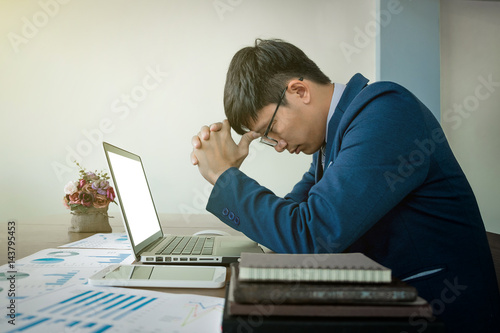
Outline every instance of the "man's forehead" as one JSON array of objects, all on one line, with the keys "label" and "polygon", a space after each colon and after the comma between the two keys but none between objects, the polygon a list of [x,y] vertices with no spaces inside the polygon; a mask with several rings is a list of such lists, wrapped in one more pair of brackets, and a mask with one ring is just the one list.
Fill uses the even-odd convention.
[{"label": "man's forehead", "polygon": [[[262,134],[266,131],[267,127],[268,126],[272,116],[272,112],[274,112],[274,110],[269,111],[268,109],[272,109],[274,107],[271,105],[269,105],[257,111],[257,118],[256,120],[252,119],[249,119],[248,125],[248,129],[255,132]],[[271,112],[270,116],[267,114]]]},{"label": "man's forehead", "polygon": [[259,117],[258,116],[257,121],[250,120],[248,124],[248,131],[253,131],[261,134],[264,133],[267,128],[268,124],[263,120],[263,117]]}]

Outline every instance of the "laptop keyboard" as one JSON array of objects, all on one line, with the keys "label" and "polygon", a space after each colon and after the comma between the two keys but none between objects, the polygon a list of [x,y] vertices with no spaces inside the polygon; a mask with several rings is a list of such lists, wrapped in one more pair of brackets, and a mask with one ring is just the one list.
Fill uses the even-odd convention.
[{"label": "laptop keyboard", "polygon": [[213,253],[214,241],[214,237],[207,237],[185,236],[177,236],[170,241],[170,242],[166,244],[164,248],[158,251],[156,254],[169,255],[210,255]]}]

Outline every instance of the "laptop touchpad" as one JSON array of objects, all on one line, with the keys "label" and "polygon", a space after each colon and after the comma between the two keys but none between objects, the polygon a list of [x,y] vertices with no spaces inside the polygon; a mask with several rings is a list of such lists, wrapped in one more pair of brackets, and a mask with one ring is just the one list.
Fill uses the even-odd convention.
[{"label": "laptop touchpad", "polygon": [[256,242],[251,240],[239,239],[230,239],[224,240],[223,237],[220,237],[220,247],[214,249],[214,255],[234,255],[235,251],[244,252],[262,252],[261,248],[256,246]]}]

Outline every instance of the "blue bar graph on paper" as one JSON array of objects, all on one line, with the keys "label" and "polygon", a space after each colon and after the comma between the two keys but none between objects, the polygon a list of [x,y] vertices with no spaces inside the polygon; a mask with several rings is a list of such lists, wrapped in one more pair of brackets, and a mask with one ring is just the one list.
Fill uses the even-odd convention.
[{"label": "blue bar graph on paper", "polygon": [[113,313],[118,310],[115,310],[116,307],[121,305],[126,304],[126,302],[134,298],[136,296],[130,296],[122,300],[103,309],[103,311],[113,310],[111,312],[107,312],[102,316],[99,318],[106,318],[113,314]]},{"label": "blue bar graph on paper", "polygon": [[[100,307],[101,303],[98,302],[104,299],[105,299],[106,294],[105,296],[87,303],[74,307],[67,311],[62,313],[63,315],[67,315],[71,313],[72,313],[76,316],[78,316],[88,312],[92,311],[97,314],[98,310],[101,311]],[[92,315],[87,316],[91,318]],[[74,313],[77,312],[79,313]]]},{"label": "blue bar graph on paper", "polygon": [[56,277],[60,277],[55,281],[57,282],[51,282],[45,283],[46,285],[57,286],[61,286],[63,285],[76,275],[79,272],[77,271],[73,271],[65,274],[44,274],[44,276]]},{"label": "blue bar graph on paper", "polygon": [[[69,310],[62,313],[63,315],[67,315],[78,310],[86,307],[87,306],[86,304],[93,304],[97,301],[95,300],[94,300],[91,302],[84,304],[81,304],[81,303],[94,298],[102,294],[102,292],[98,292],[85,298],[77,301],[72,304],[74,305],[78,305],[80,306],[72,307],[70,305],[69,309],[70,308]],[[62,309],[58,309],[53,311],[50,313],[54,313]],[[69,306],[65,306],[64,309],[67,309],[68,307]]]},{"label": "blue bar graph on paper", "polygon": [[19,327],[9,331],[7,332],[10,333],[21,332],[26,330],[37,326],[51,319],[49,318],[42,318],[37,320],[36,320],[33,322],[26,324],[25,326]]},{"label": "blue bar graph on paper", "polygon": [[155,298],[151,298],[153,299],[148,300],[140,305],[129,310],[114,318],[114,320],[119,320],[129,315],[135,311],[139,310],[139,309],[157,299]]},{"label": "blue bar graph on paper", "polygon": [[129,301],[128,304],[124,304],[124,305],[117,309],[115,309],[111,312],[101,317],[102,318],[113,316],[117,313],[124,310],[138,302],[139,302],[146,298],[145,297],[141,297],[137,299],[133,300],[132,298],[130,303]]},{"label": "blue bar graph on paper", "polygon": [[93,322],[89,323],[83,323],[80,321],[61,319],[54,319],[50,317],[42,317],[30,316],[31,322],[25,323],[27,321],[25,319],[19,326],[19,324],[15,326],[17,327],[5,333],[11,333],[24,332],[29,330],[38,331],[46,330],[49,326],[51,332],[61,331],[65,331],[64,328],[66,327],[77,330],[78,332],[95,333],[103,333],[113,327],[113,325],[107,324],[100,324],[100,326],[96,323]]},{"label": "blue bar graph on paper", "polygon": [[53,307],[61,305],[76,299],[87,294],[91,293],[93,291],[87,291],[85,292],[70,298],[57,303],[49,306],[38,311],[41,312],[45,311]]},{"label": "blue bar graph on paper", "polygon": [[[117,255],[101,256],[88,256],[90,257],[99,258],[103,258],[103,260],[97,262],[100,263],[108,263],[106,264],[120,263],[124,260],[130,256],[130,254],[128,253],[122,253]],[[104,260],[104,259],[109,259],[105,261]]]},{"label": "blue bar graph on paper", "polygon": [[37,311],[36,315],[30,313],[25,315],[18,313],[17,316],[19,321],[15,328],[9,332],[13,333],[31,331],[42,331],[48,328],[52,331],[63,331],[68,328],[76,330],[83,333],[103,333],[113,328],[113,323],[132,315],[138,311],[143,310],[148,305],[157,300],[157,298],[137,295],[115,294],[117,293],[94,290],[88,290],[54,303],[48,304],[43,308]]},{"label": "blue bar graph on paper", "polygon": [[95,306],[90,306],[92,302],[96,303],[94,304],[96,305],[100,303],[100,304],[104,304],[99,302],[105,300],[110,297],[114,295],[114,293],[109,293],[99,298],[94,301],[87,303],[86,304],[86,305],[90,305],[83,308],[83,311],[76,313],[75,316],[80,316],[92,311],[95,311]]},{"label": "blue bar graph on paper", "polygon": [[111,325],[104,325],[102,328],[95,331],[92,333],[100,333],[104,332],[110,328],[114,327]]},{"label": "blue bar graph on paper", "polygon": [[108,318],[119,319],[123,318],[151,303],[158,298],[139,297],[134,295],[125,296],[124,294],[115,295],[114,293],[106,293],[93,291],[91,292],[86,292],[40,310],[40,312],[48,311],[52,314],[72,315],[76,317],[86,316],[86,318],[97,316],[102,319]]},{"label": "blue bar graph on paper", "polygon": [[103,303],[102,304],[104,305],[112,302],[124,296],[124,294],[120,294],[115,297]]},{"label": "blue bar graph on paper", "polygon": [[73,305],[77,305],[88,300],[96,297],[100,294],[102,294],[102,292],[98,292],[94,294],[93,294],[82,299],[76,301],[72,304],[66,304],[50,312],[51,314],[56,313],[62,310],[65,310],[69,308],[69,310],[62,313],[64,315],[66,315],[76,310],[79,307],[72,307]]}]

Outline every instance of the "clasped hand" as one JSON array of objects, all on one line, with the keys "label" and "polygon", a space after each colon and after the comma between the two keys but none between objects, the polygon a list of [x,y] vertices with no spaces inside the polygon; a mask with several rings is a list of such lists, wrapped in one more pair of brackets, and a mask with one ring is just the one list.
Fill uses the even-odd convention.
[{"label": "clasped hand", "polygon": [[218,178],[223,172],[232,167],[239,168],[244,160],[248,155],[250,143],[261,135],[256,132],[250,131],[242,136],[240,141],[237,145],[231,136],[231,128],[228,121],[224,120],[223,122],[216,123],[209,126],[203,126],[198,134],[192,137],[192,142],[193,150],[191,154],[191,161],[193,165],[198,165],[200,172],[205,179],[214,185]]}]

